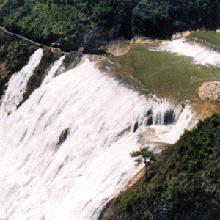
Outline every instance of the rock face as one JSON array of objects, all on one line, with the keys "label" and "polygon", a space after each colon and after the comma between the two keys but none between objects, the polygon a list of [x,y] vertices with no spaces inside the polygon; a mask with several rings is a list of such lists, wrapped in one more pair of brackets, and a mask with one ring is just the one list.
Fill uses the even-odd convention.
[{"label": "rock face", "polygon": [[10,35],[1,30],[0,31],[0,97],[3,95],[4,91],[9,80],[12,75],[13,74],[18,71],[28,62],[29,58],[38,47],[36,45],[32,44],[29,42],[19,38],[16,36]]},{"label": "rock face", "polygon": [[107,46],[107,50],[106,48],[107,53],[112,55],[115,56],[122,56],[128,53],[131,48],[131,46],[130,46],[128,41],[124,40],[114,40],[116,41],[111,41]]},{"label": "rock face", "polygon": [[107,49],[108,48],[106,48],[109,42],[116,39],[120,36],[120,25],[116,25],[111,28],[106,28],[99,26],[92,27],[88,27],[87,30],[81,32],[77,34],[69,35],[64,38],[62,38],[56,42],[55,42],[53,46],[60,47],[62,50],[67,51],[78,51],[79,48],[84,48],[84,53],[93,54],[105,54]]},{"label": "rock face", "polygon": [[199,91],[199,97],[203,100],[207,100],[218,101],[219,103],[220,99],[220,81],[213,81],[211,82],[205,82],[200,86]]}]

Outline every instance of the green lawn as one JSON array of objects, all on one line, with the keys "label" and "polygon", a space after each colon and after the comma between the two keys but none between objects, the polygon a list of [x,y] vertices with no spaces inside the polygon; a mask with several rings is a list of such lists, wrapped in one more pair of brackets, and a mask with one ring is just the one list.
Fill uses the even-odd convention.
[{"label": "green lawn", "polygon": [[141,81],[145,88],[150,89],[154,93],[161,97],[171,96],[179,100],[179,101],[190,100],[197,97],[197,89],[201,82],[211,80],[220,80],[220,69],[217,68],[199,65],[194,64],[191,58],[177,55],[166,52],[150,51],[142,46],[134,46],[129,53],[121,57],[113,57],[112,60],[118,64],[116,70],[120,75],[126,76],[126,74],[131,75],[140,81]]},{"label": "green lawn", "polygon": [[207,46],[211,47],[216,50],[220,51],[220,33],[213,31],[198,31],[200,32],[196,32],[192,34],[189,38],[189,39],[198,41],[198,42],[206,45]]}]

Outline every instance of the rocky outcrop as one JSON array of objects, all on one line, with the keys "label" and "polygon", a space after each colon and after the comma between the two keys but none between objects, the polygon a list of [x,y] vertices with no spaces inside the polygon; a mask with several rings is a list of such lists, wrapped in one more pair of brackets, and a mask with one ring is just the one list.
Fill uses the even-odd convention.
[{"label": "rocky outcrop", "polygon": [[62,38],[53,44],[53,46],[60,47],[62,50],[67,51],[78,51],[79,48],[84,48],[84,53],[93,54],[105,54],[107,49],[107,46],[110,41],[115,39],[119,37],[120,35],[120,26],[116,25],[111,28],[105,28],[100,26],[90,27],[85,31],[76,34],[68,35],[64,38]]},{"label": "rocky outcrop", "polygon": [[219,103],[220,99],[220,81],[212,81],[210,82],[205,82],[200,86],[199,91],[199,97],[203,100],[205,100],[218,101]]},{"label": "rocky outcrop", "polygon": [[128,41],[122,40],[115,40],[117,41],[113,41],[108,44],[106,50],[107,53],[112,55],[115,56],[122,56],[128,53],[131,48],[131,47]]},{"label": "rocky outcrop", "polygon": [[83,51],[80,51],[80,50],[76,52],[73,51],[73,52],[66,53],[65,58],[63,64],[66,70],[68,70],[74,68],[81,60],[81,56],[82,58]]}]

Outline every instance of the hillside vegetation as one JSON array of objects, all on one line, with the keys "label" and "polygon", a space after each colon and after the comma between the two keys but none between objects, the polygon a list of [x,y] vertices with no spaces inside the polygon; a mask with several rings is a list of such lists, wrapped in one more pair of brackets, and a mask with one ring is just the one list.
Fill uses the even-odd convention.
[{"label": "hillside vegetation", "polygon": [[[62,45],[67,49],[76,49],[81,46],[85,46],[85,42],[103,39],[108,40],[119,36],[123,36],[129,38],[136,34],[141,35],[159,37],[166,37],[175,31],[189,29],[204,28],[215,29],[219,24],[219,15],[220,5],[218,0],[138,0],[80,0],[0,0],[0,24],[11,30],[22,34],[34,40],[48,44],[55,42]],[[99,42],[98,46],[103,43]],[[71,41],[71,44],[66,42]]]},{"label": "hillside vegetation", "polygon": [[187,131],[178,142],[175,146],[175,150],[165,164],[163,164],[158,173],[148,182],[143,179],[130,189],[123,193],[109,204],[106,209],[101,215],[100,220],[148,220],[152,219],[157,220],[193,220],[197,219],[204,220],[215,220],[220,219],[220,143],[220,115],[217,114],[212,117],[198,124],[198,127],[191,131]]}]

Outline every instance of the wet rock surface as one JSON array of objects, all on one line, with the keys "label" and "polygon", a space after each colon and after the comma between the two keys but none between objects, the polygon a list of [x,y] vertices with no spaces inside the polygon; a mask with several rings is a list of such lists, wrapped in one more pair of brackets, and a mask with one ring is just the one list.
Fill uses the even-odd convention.
[{"label": "wet rock surface", "polygon": [[81,59],[83,52],[79,50],[78,52],[73,52],[75,51],[67,53],[66,52],[65,60],[64,58],[64,63],[63,63],[66,70],[68,70],[74,68],[81,60]]}]

